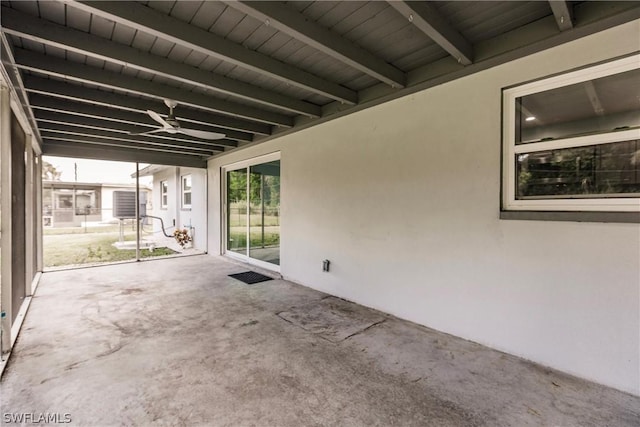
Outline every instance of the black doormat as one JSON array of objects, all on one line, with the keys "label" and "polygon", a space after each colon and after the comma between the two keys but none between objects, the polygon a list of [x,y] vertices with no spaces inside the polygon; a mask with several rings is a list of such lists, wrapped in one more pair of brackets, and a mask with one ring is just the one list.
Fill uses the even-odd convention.
[{"label": "black doormat", "polygon": [[228,275],[247,284],[253,284],[266,281],[273,280],[272,278],[252,271],[245,272],[233,274]]}]

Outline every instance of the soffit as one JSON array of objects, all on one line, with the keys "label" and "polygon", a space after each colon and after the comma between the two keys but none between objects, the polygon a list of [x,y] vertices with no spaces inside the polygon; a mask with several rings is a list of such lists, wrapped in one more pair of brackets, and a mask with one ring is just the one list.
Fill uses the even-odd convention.
[{"label": "soffit", "polygon": [[[159,163],[203,167],[207,158],[375,105],[397,97],[638,18],[640,14],[638,2],[553,2],[504,2],[292,1],[288,2],[182,1],[103,2],[69,1],[2,1],[3,66],[18,76],[22,102],[33,120],[44,152],[139,159]],[[133,130],[151,130],[158,125],[145,113],[148,108],[166,117],[165,97],[179,101],[175,116],[183,126],[227,134],[223,140],[215,141],[170,134],[130,135]],[[566,21],[558,10],[570,11]]]}]

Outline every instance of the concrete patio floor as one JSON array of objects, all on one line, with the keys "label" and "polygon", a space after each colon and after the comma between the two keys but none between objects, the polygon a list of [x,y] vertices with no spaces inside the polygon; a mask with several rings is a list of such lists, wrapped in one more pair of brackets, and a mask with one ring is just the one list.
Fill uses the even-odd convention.
[{"label": "concrete patio floor", "polygon": [[[105,426],[110,425],[316,426],[334,425],[379,426],[637,426],[640,419],[640,398],[581,380],[488,348],[379,313],[280,279],[249,286],[227,276],[247,269],[243,266],[212,256],[205,255],[46,273],[42,278],[0,387],[2,423],[6,414],[69,413],[73,425]],[[323,327],[323,309],[334,323]]]}]

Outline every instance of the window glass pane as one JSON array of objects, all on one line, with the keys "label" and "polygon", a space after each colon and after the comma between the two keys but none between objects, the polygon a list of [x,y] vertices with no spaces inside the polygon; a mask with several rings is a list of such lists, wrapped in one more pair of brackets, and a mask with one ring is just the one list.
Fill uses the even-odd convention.
[{"label": "window glass pane", "polygon": [[575,148],[552,150],[516,155],[516,199],[549,198],[553,196],[561,198],[639,197],[640,192],[640,140],[634,140]]},{"label": "window glass pane", "polygon": [[52,189],[50,188],[43,188],[42,193],[42,194],[43,216],[51,216],[52,214],[53,208],[53,204]]},{"label": "window glass pane", "polygon": [[250,257],[278,265],[280,260],[279,249],[280,226],[279,222],[280,214],[280,160],[256,165],[250,167],[249,183],[250,199],[249,207],[250,245],[249,255]]},{"label": "window glass pane", "polygon": [[55,189],[54,192],[54,209],[73,209],[73,189]]},{"label": "window glass pane", "polygon": [[246,236],[247,216],[247,173],[246,169],[227,172],[227,249],[236,253],[246,254],[247,242]]},{"label": "window glass pane", "polygon": [[182,177],[182,189],[183,195],[182,199],[183,207],[190,207],[191,205],[191,175],[187,175]]},{"label": "window glass pane", "polygon": [[161,193],[161,207],[167,207],[168,201],[168,185],[166,181],[161,181],[160,185]]},{"label": "window glass pane", "polygon": [[100,213],[100,207],[98,201],[97,192],[94,190],[86,190],[76,189],[76,194],[75,205],[76,215],[94,215]]},{"label": "window glass pane", "polygon": [[516,99],[516,143],[524,143],[563,138],[640,127],[640,69],[621,73],[524,96]]}]

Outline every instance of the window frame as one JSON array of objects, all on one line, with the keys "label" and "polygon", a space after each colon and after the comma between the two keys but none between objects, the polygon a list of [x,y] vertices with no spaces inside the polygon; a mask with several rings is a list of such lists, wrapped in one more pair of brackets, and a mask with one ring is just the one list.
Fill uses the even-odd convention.
[{"label": "window frame", "polygon": [[581,147],[640,139],[640,129],[636,128],[542,141],[516,144],[516,99],[528,95],[617,74],[640,68],[640,53],[605,63],[593,65],[577,70],[508,88],[502,90],[502,117],[503,121],[502,138],[502,211],[578,212],[640,212],[640,197],[613,197],[608,195],[598,198],[559,198],[555,195],[548,198],[516,199],[516,156],[521,154],[560,149]]},{"label": "window frame", "polygon": [[[180,179],[181,183],[181,209],[191,209],[193,200],[192,199],[192,195],[193,183],[192,174],[184,174],[186,175],[181,175]],[[191,198],[191,203],[185,203],[185,194],[189,194]],[[189,190],[185,190],[185,179],[190,179]]]},{"label": "window frame", "polygon": [[168,209],[168,181],[166,180],[161,180],[160,183],[160,208],[165,210]]}]

